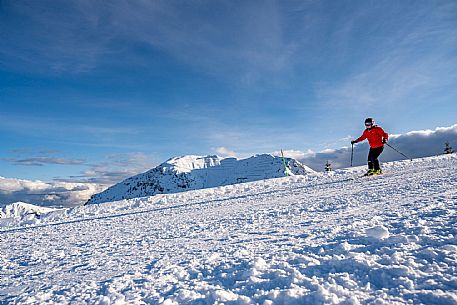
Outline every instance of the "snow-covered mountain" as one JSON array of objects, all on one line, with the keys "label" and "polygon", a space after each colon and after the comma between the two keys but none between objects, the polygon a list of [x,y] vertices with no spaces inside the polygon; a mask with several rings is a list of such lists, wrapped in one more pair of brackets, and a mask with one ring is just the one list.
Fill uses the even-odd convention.
[{"label": "snow-covered mountain", "polygon": [[146,172],[127,179],[111,187],[100,193],[93,195],[86,204],[91,204],[162,194],[175,193],[189,190],[200,189],[280,177],[285,177],[284,159],[286,163],[288,175],[299,175],[316,174],[313,170],[294,159],[277,157],[267,154],[261,154],[246,159],[224,158],[217,156],[198,156],[190,155],[173,158]]}]

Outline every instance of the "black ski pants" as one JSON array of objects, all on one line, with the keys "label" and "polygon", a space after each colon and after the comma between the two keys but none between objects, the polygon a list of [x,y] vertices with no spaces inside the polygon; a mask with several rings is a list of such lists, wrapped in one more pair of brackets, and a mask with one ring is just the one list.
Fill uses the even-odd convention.
[{"label": "black ski pants", "polygon": [[384,147],[382,146],[380,147],[374,148],[370,148],[368,156],[368,168],[375,171],[380,169],[380,166],[378,158],[383,151]]}]

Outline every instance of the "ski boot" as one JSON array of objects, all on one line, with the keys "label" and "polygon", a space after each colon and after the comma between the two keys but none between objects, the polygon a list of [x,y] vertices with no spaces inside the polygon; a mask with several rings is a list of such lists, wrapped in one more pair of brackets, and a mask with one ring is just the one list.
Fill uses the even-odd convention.
[{"label": "ski boot", "polygon": [[374,175],[375,171],[373,169],[369,169],[367,173],[364,174],[364,176],[369,176]]},{"label": "ski boot", "polygon": [[380,169],[375,171],[374,170],[373,175],[379,175],[383,174],[382,170]]}]

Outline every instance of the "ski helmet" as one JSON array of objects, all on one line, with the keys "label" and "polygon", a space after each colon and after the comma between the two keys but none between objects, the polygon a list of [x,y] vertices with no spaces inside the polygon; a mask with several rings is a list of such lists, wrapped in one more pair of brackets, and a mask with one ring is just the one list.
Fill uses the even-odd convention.
[{"label": "ski helmet", "polygon": [[365,126],[373,126],[375,123],[373,119],[374,118],[367,118],[365,121]]}]

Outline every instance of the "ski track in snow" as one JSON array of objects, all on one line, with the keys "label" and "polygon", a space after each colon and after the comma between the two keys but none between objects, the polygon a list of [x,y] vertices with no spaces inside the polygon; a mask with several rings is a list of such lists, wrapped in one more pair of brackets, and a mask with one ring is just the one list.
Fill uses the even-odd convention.
[{"label": "ski track in snow", "polygon": [[31,222],[0,221],[0,303],[47,304],[224,304],[457,304],[457,156],[453,155],[384,164],[384,176],[350,179],[361,174],[361,169],[317,177],[295,176],[175,194],[161,195],[56,211]]}]

